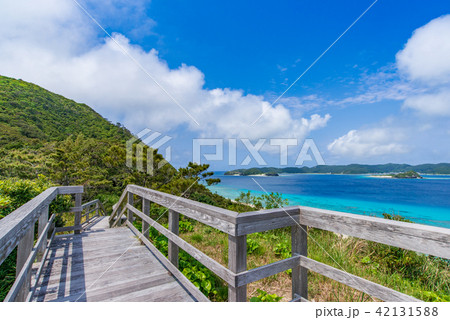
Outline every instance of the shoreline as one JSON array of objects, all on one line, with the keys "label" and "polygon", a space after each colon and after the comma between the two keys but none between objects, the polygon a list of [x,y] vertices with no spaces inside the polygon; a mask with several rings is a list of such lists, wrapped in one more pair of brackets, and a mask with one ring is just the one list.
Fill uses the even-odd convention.
[{"label": "shoreline", "polygon": [[381,178],[385,179],[388,178],[393,178],[392,176],[386,175],[369,175],[369,177],[374,178]]},{"label": "shoreline", "polygon": [[[387,176],[386,173],[278,173],[278,176],[299,175],[336,175],[340,176],[344,175],[365,176],[376,178],[392,178],[391,176]],[[425,176],[445,176],[450,178],[450,174],[428,173],[419,173],[420,175]],[[221,173],[221,175],[226,176],[262,176],[271,177],[264,174],[256,174],[248,175],[234,174],[226,175],[223,173]],[[216,171],[215,174],[219,172],[223,172],[224,171]]]}]

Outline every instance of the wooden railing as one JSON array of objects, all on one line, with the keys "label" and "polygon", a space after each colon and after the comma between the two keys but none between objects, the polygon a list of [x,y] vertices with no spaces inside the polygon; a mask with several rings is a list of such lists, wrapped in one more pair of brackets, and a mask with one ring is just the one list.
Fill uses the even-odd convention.
[{"label": "wooden railing", "polygon": [[[308,287],[307,270],[313,271],[384,301],[418,301],[417,299],[407,295],[314,260],[308,257],[308,238],[307,227],[313,227],[439,257],[450,259],[450,229],[390,220],[300,206],[238,213],[153,190],[129,184],[114,207],[110,219],[110,226],[114,227],[125,223],[142,241],[152,251],[159,256],[163,256],[149,240],[149,225],[168,238],[168,258],[171,263],[170,272],[178,272],[178,252],[180,248],[196,259],[228,284],[229,290],[229,301],[247,301],[247,285],[251,283],[287,270],[292,269],[292,301],[308,301]],[[247,271],[247,251],[246,235],[285,227],[291,227],[292,257]],[[187,242],[179,236],[179,218],[180,214],[222,231],[228,235],[228,269]],[[168,208],[168,228],[164,227],[150,217],[151,202]],[[142,219],[142,230],[137,230],[132,223],[135,215]],[[142,199],[142,212],[134,206],[135,197]]]},{"label": "wooden railing", "polygon": [[[96,200],[82,205],[82,200],[83,186],[66,186],[62,187],[53,187],[46,190],[19,208],[0,220],[0,265],[17,246],[16,279],[4,301],[30,301],[38,282],[43,269],[44,262],[48,254],[50,246],[56,233],[61,232],[71,232],[80,233],[83,228],[82,218],[85,217],[87,223],[93,217],[92,213],[95,212],[94,216],[104,214],[104,210],[100,201]],[[59,195],[69,195],[74,193],[75,199],[75,206],[71,210],[74,214],[74,225],[69,227],[55,228],[55,213],[49,218],[49,207],[52,201]],[[33,285],[31,282],[31,270],[34,262],[40,262],[35,275]],[[35,231],[35,227],[36,221],[38,226],[37,233]],[[37,234],[37,239],[35,239],[35,234]]]}]

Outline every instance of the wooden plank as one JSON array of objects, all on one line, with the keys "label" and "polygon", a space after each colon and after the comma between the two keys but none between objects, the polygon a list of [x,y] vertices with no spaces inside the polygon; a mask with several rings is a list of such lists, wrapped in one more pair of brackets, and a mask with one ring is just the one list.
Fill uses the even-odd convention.
[{"label": "wooden plank", "polygon": [[[228,238],[228,266],[231,271],[236,274],[247,270],[247,249],[246,236],[240,236],[236,237],[229,235]],[[238,286],[236,283],[236,277],[234,277],[235,283],[228,286],[228,302],[247,302],[247,285]]]},{"label": "wooden plank", "polygon": [[58,190],[55,186],[46,190],[39,195],[28,202],[5,217],[0,220],[0,265],[4,260],[11,252],[18,245],[19,241],[37,220],[42,210],[51,203],[58,193]]},{"label": "wooden plank", "polygon": [[[271,209],[266,209],[254,211],[239,213],[236,219],[236,223],[239,224],[254,223],[260,221],[268,221],[277,218],[282,218],[288,216],[294,216],[300,214],[300,206],[292,206],[290,207],[279,208]],[[295,221],[292,222],[295,223]]]},{"label": "wooden plank", "polygon": [[[44,296],[51,299],[51,293],[57,291],[62,283],[66,288],[70,288],[70,294],[81,294],[85,291],[90,292],[107,287],[111,288],[131,279],[139,281],[147,277],[163,274],[168,277],[171,277],[165,268],[163,268],[157,260],[147,255],[147,260],[140,260],[137,258],[133,259],[133,264],[124,262],[115,264],[112,260],[107,265],[94,267],[86,267],[86,270],[81,269],[74,272],[73,273],[69,265],[64,272],[56,272],[50,276],[44,277],[42,283],[44,284],[43,288],[34,298]],[[51,267],[57,271],[59,268]],[[148,261],[152,261],[151,265]]]},{"label": "wooden plank", "polygon": [[[134,197],[133,193],[129,192],[128,191],[127,200],[127,204],[130,204],[128,205],[133,206],[134,204]],[[134,219],[132,211],[128,210],[127,213],[127,217],[128,221],[133,222],[134,220]]]},{"label": "wooden plank", "polygon": [[[84,265],[79,262],[83,258],[79,256],[70,256],[63,260],[48,260],[49,269],[46,269],[46,272],[42,279],[46,286],[59,285],[59,283],[74,280],[81,279],[87,283],[100,280],[102,278],[114,278],[121,279],[125,277],[138,277],[143,275],[147,275],[165,270],[160,264],[148,251],[144,246],[130,248],[127,252],[122,251],[119,255],[106,256],[100,261],[91,259],[90,262]],[[145,253],[142,248],[146,249]]]},{"label": "wooden plank", "polygon": [[115,279],[109,278],[103,283],[99,281],[95,283],[95,286],[83,290],[81,289],[75,292],[71,291],[70,296],[62,298],[57,298],[51,301],[59,302],[64,301],[74,301],[76,300],[81,301],[98,302],[107,300],[120,298],[122,296],[138,291],[158,286],[170,282],[174,282],[174,279],[166,272],[147,275],[145,277],[135,278],[129,278],[123,279],[119,277]]},{"label": "wooden plank", "polygon": [[[54,219],[54,215],[53,214],[38,240],[34,248],[33,249],[34,237],[34,227],[30,229],[29,233],[22,240],[18,248],[18,257],[16,265],[16,280],[5,298],[4,302],[19,301],[26,301],[28,295],[30,290],[31,280],[31,273],[30,273],[32,265],[38,253],[38,249],[47,239],[47,233]],[[24,254],[28,253],[26,257],[21,255],[21,251]]]},{"label": "wooden plank", "polygon": [[100,215],[104,216],[106,215],[106,211],[101,201],[98,202],[100,207],[100,213],[101,211]]},{"label": "wooden plank", "polygon": [[119,217],[122,215],[118,213],[121,212],[120,209],[121,204],[127,199],[127,193],[128,195],[127,189],[126,187],[118,201],[114,206],[113,204],[113,211],[110,216],[110,227],[114,226],[114,225],[117,220],[121,220],[117,217]]},{"label": "wooden plank", "polygon": [[[119,239],[125,235],[129,235],[129,232],[127,232],[127,228],[116,228],[110,230],[117,230],[117,232],[97,232],[96,234],[92,234],[82,233],[82,237],[79,239],[82,239],[83,243],[87,244],[87,245],[91,246],[97,242],[107,242],[111,240]],[[67,240],[77,238],[74,234],[64,234],[56,236],[56,240],[54,246],[56,247],[60,245],[65,245]]]},{"label": "wooden plank", "polygon": [[450,229],[397,221],[373,217],[306,207],[300,207],[301,214],[300,219],[301,224],[317,228],[372,241],[436,256],[441,257],[446,259],[450,259]]},{"label": "wooden plank", "polygon": [[127,209],[126,205],[125,205],[120,212],[120,213],[115,220],[112,221],[112,227],[114,227],[118,226],[122,224],[122,221],[127,219],[128,218],[124,215]]},{"label": "wooden plank", "polygon": [[124,299],[124,301],[137,302],[141,302],[145,301],[152,302],[164,302],[168,301],[168,297],[170,297],[170,301],[177,302],[177,301],[190,302],[196,302],[197,300],[188,293],[190,292],[180,290],[175,283],[158,286],[154,289],[149,289],[138,292],[129,297]]},{"label": "wooden plank", "polygon": [[[73,284],[80,281],[88,288],[92,288],[93,284],[101,286],[103,282],[106,286],[111,285],[125,278],[133,278],[135,279],[157,273],[167,273],[167,271],[153,258],[148,255],[145,260],[136,256],[130,256],[131,261],[135,264],[123,262],[116,264],[114,260],[110,260],[106,263],[93,266],[88,266],[84,269],[80,268],[72,271],[73,264],[69,264],[63,266],[59,266],[54,264],[50,264],[52,270],[50,274],[46,274],[42,279],[44,286],[44,291],[51,292],[53,288],[59,287],[61,283],[72,284],[72,291],[78,288]],[[78,264],[76,260],[74,264]]]},{"label": "wooden plank", "polygon": [[159,260],[174,276],[182,285],[186,287],[190,294],[194,296],[198,301],[205,302],[210,300],[183,275],[177,268],[170,263],[165,256],[160,253],[158,249],[147,239],[130,223],[127,221],[127,225],[144,244]]},{"label": "wooden plank", "polygon": [[32,251],[34,240],[34,232],[35,226],[33,224],[23,238],[21,239],[17,248],[16,273],[16,279],[19,279],[20,281],[15,280],[18,285],[16,290],[14,293],[14,297],[12,301],[18,301],[22,302],[25,301],[29,291],[31,283],[31,276],[30,269],[31,265],[27,265],[27,261]]},{"label": "wooden plank", "polygon": [[153,190],[133,185],[128,185],[127,190],[133,193],[174,211],[224,232],[228,234],[235,235],[235,225],[237,214],[238,213],[224,209],[201,203],[180,197]]},{"label": "wooden plank", "polygon": [[[149,217],[145,216],[142,212],[135,208],[127,205],[126,209],[127,208],[131,210],[143,220],[145,220],[153,227],[183,250],[200,262],[206,267],[229,284],[234,285],[235,283],[235,274],[223,266],[219,263],[202,252],[165,228]],[[126,225],[130,227],[130,223]]]},{"label": "wooden plank", "polygon": [[52,234],[50,237],[48,245],[42,256],[42,260],[39,266],[35,276],[35,279],[27,298],[26,301],[31,301],[32,298],[35,291],[37,287],[44,268],[45,262],[50,251],[50,247],[54,238],[55,234],[55,229],[53,229]]},{"label": "wooden plank", "polygon": [[[38,239],[44,231],[47,225],[49,218],[49,207],[47,206],[45,207],[44,207],[38,220]],[[44,241],[43,244],[38,250],[37,261],[41,261],[42,259],[43,254],[46,248],[46,244]]]},{"label": "wooden plank", "polygon": [[[291,239],[292,255],[294,256],[299,255],[303,256],[307,256],[307,242],[308,238],[307,231],[307,226],[303,225],[295,225],[291,227]],[[308,299],[308,284],[307,269],[297,264],[292,270],[292,298],[294,299],[296,295],[303,297],[304,299]]]},{"label": "wooden plank", "polygon": [[85,209],[86,207],[90,207],[92,205],[101,202],[97,199],[90,201],[86,203],[82,204],[82,208]]},{"label": "wooden plank", "polygon": [[84,228],[80,225],[81,226],[76,226],[60,227],[56,228],[56,232],[58,233],[63,232],[80,231]]},{"label": "wooden plank", "polygon": [[136,302],[143,301],[152,302],[155,296],[163,296],[167,300],[174,291],[179,289],[179,284],[174,281],[159,286],[129,293],[121,296],[109,299],[104,300],[102,301],[109,302]]},{"label": "wooden plank", "polygon": [[372,296],[388,302],[418,302],[420,300],[375,283],[330,266],[311,259],[301,255],[300,260],[300,265],[310,270],[349,286],[355,289],[366,293]]},{"label": "wooden plank", "polygon": [[300,211],[298,206],[293,206],[293,207],[270,209],[241,213],[237,216],[236,221],[237,226],[236,231],[236,235],[243,235],[286,227],[295,225],[299,220]]},{"label": "wooden plank", "polygon": [[291,257],[286,259],[279,261],[266,265],[249,270],[241,272],[236,275],[236,286],[238,287],[260,280],[290,269],[292,269],[300,264],[300,257]]},{"label": "wooden plank", "polygon": [[99,241],[95,243],[92,243],[88,246],[83,246],[85,245],[80,246],[69,244],[60,248],[54,252],[54,257],[58,257],[61,255],[67,254],[68,251],[73,254],[78,252],[83,254],[86,258],[90,255],[95,255],[105,249],[112,250],[127,248],[129,246],[133,244],[137,244],[140,242],[136,239],[130,239],[126,242],[119,239],[110,244],[103,241]]},{"label": "wooden plank", "polygon": [[74,223],[74,228],[75,226],[74,232],[75,234],[79,234],[81,231],[82,226],[81,225],[81,217],[82,207],[81,209],[82,203],[82,193],[78,193],[76,194],[75,195],[75,206],[77,209],[78,210],[73,212],[75,212]]},{"label": "wooden plank", "polygon": [[[179,215],[178,213],[173,211],[174,210],[169,210],[168,221],[168,227],[170,231],[174,234],[178,236],[179,234]],[[178,268],[178,263],[179,249],[178,247],[173,241],[169,240],[168,243],[168,258],[171,263],[176,267]]]},{"label": "wooden plank", "polygon": [[74,194],[82,194],[84,191],[84,187],[82,186],[59,186],[57,187],[58,193],[59,195]]},{"label": "wooden plank", "polygon": [[[148,200],[144,198],[142,198],[142,213],[149,217],[150,215],[151,206],[151,202]],[[146,221],[142,221],[142,233],[148,240],[149,238],[150,226]]]},{"label": "wooden plank", "polygon": [[259,220],[252,222],[238,223],[236,229],[236,235],[245,235],[260,232],[288,227],[296,225],[296,221],[298,221],[300,216],[298,213],[298,210],[296,210],[297,214],[295,215],[289,215],[283,210],[284,216],[272,218],[267,217],[267,220]]}]

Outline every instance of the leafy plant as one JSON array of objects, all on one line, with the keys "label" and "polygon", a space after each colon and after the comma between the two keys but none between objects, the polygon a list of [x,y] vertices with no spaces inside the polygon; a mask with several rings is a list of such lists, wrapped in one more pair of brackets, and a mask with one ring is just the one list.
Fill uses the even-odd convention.
[{"label": "leafy plant", "polygon": [[278,302],[283,298],[281,297],[280,297],[275,294],[269,294],[263,290],[257,289],[258,295],[259,296],[253,297],[250,300],[250,302]]},{"label": "leafy plant", "polygon": [[239,196],[234,200],[240,203],[245,203],[251,205],[256,209],[264,209],[262,208],[269,209],[278,208],[289,205],[289,199],[283,199],[282,193],[275,192],[277,193],[272,192],[269,194],[264,194],[257,196],[252,195],[250,191],[245,192],[241,192]]},{"label": "leafy plant", "polygon": [[258,242],[259,241],[255,241],[257,240],[251,238],[247,238],[247,253],[250,254],[256,253],[260,252],[262,248]]},{"label": "leafy plant", "polygon": [[205,293],[206,293],[208,296],[212,289],[212,284],[205,273],[196,266],[190,266],[192,267],[187,267],[182,270],[182,272],[194,285],[200,289]]},{"label": "leafy plant", "polygon": [[181,220],[179,222],[179,232],[181,233],[190,232],[194,231],[194,228],[191,223],[192,222]]},{"label": "leafy plant", "polygon": [[276,245],[273,250],[276,256],[283,258],[281,259],[286,259],[290,257],[291,257],[291,251],[290,247],[288,243],[283,241],[277,244]]}]

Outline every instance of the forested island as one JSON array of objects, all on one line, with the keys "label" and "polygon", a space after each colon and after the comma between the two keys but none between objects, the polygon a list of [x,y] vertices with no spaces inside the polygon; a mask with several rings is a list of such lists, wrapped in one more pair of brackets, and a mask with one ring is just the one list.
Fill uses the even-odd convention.
[{"label": "forested island", "polygon": [[[428,164],[415,165],[403,164],[398,164],[388,163],[390,164],[370,165],[359,164],[341,165],[322,165],[311,167],[287,167],[283,168],[267,167],[243,169],[238,169],[225,172],[225,175],[240,175],[244,176],[253,175],[263,175],[270,176],[282,174],[347,174],[398,174],[416,172],[414,173],[420,172],[422,174],[450,174],[450,163]],[[395,178],[402,178],[399,176]]]},{"label": "forested island", "polygon": [[407,171],[409,172],[400,173],[391,175],[393,178],[402,179],[423,179],[423,177],[421,175],[414,171]]}]

